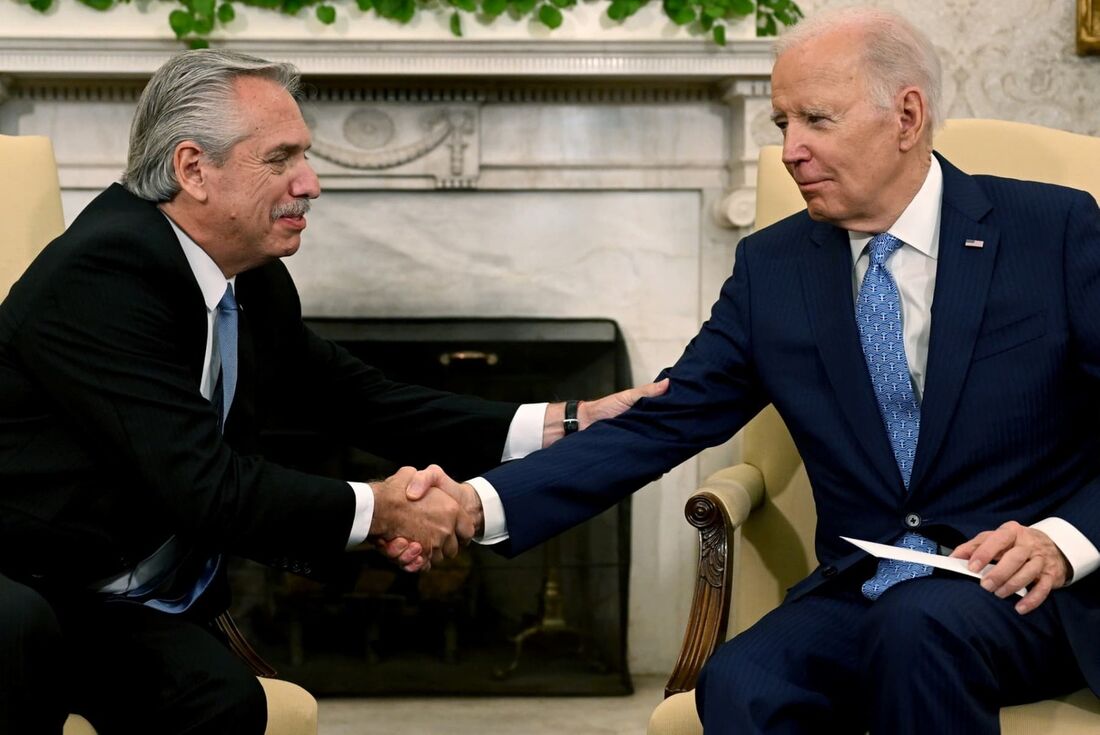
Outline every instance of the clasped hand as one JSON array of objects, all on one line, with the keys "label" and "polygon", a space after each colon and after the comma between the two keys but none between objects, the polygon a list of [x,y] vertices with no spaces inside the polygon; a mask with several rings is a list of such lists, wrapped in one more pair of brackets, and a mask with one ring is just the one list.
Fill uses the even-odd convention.
[{"label": "clasped hand", "polygon": [[[381,551],[405,571],[414,572],[428,570],[433,562],[452,557],[477,534],[483,532],[484,520],[480,497],[470,484],[456,482],[435,464],[423,470],[405,467],[376,488],[375,521],[372,525],[371,537]],[[659,396],[667,391],[670,382],[666,379],[658,382],[624,390],[593,401],[583,401],[577,414],[583,429],[597,421],[617,416],[631,407],[642,398]],[[560,438],[561,430],[544,432],[544,447]],[[562,404],[556,404],[552,424],[561,427]],[[387,499],[383,508],[378,506],[380,494]],[[387,515],[380,517],[379,512],[395,515],[391,522]],[[416,518],[419,510],[424,517]]]},{"label": "clasped hand", "polygon": [[382,552],[404,570],[410,572],[427,571],[433,562],[453,557],[481,530],[483,523],[480,499],[470,485],[456,483],[438,466],[432,465],[422,471],[406,466],[381,483],[375,483],[375,518],[371,531],[371,538]]},{"label": "clasped hand", "polygon": [[[456,555],[477,533],[481,523],[480,502],[470,485],[461,486],[450,478],[436,464],[419,471],[412,467],[404,467],[381,483],[374,483],[375,507],[370,536],[384,554],[404,569],[411,572],[428,570],[431,564]],[[467,488],[473,500],[467,497],[463,487]]]}]

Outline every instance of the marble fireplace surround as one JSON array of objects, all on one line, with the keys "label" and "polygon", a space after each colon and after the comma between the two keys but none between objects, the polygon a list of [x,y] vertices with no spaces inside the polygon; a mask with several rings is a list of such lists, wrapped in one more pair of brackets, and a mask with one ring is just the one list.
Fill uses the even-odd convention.
[{"label": "marble fireplace surround", "polygon": [[[289,261],[309,316],[442,316],[607,317],[619,321],[626,339],[635,380],[642,383],[673,362],[698,329],[730,268],[735,241],[751,226],[757,150],[775,137],[767,118],[771,54],[767,42],[740,38],[722,50],[694,38],[634,39],[380,40],[233,39],[233,48],[295,63],[304,73],[310,90],[303,108],[316,136],[312,158],[325,192],[314,207],[301,251]],[[11,32],[0,23],[0,134],[49,134],[57,153],[68,220],[123,168],[129,119],[143,79],[180,46],[169,40],[142,38],[44,38]],[[683,504],[701,477],[732,459],[733,447],[710,449],[639,492],[633,505],[629,656],[633,673],[667,673],[675,659],[690,604],[697,539],[683,518]]]}]

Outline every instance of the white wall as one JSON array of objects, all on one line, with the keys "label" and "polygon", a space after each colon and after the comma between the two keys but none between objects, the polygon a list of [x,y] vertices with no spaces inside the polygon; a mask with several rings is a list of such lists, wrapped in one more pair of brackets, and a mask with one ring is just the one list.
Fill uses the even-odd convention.
[{"label": "white wall", "polygon": [[[1076,3],[1072,0],[871,0],[865,4],[891,8],[905,15],[933,39],[944,67],[944,100],[947,117],[985,117],[1034,123],[1092,135],[1100,135],[1100,56],[1080,57],[1074,53]],[[845,0],[799,0],[805,11],[853,4]]]}]

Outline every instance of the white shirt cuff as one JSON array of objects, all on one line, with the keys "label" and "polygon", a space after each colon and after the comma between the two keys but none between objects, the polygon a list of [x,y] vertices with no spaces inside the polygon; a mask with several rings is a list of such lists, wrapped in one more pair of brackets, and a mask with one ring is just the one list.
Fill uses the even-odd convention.
[{"label": "white shirt cuff", "polygon": [[357,547],[367,539],[372,524],[374,508],[374,493],[369,483],[355,482],[348,482],[355,495],[355,513],[347,546],[347,550],[351,550]]},{"label": "white shirt cuff", "polygon": [[488,545],[498,543],[508,538],[508,533],[503,505],[497,492],[489,482],[481,477],[476,477],[467,481],[475,490],[481,499],[484,524],[484,530],[482,535],[473,539],[477,543]]},{"label": "white shirt cuff", "polygon": [[511,422],[502,455],[502,462],[520,459],[542,448],[543,430],[548,403],[522,404],[517,410]]},{"label": "white shirt cuff", "polygon": [[1079,581],[1100,567],[1100,552],[1093,543],[1073,525],[1059,517],[1049,517],[1034,524],[1030,527],[1041,531],[1051,538],[1070,564],[1073,574],[1069,584]]}]

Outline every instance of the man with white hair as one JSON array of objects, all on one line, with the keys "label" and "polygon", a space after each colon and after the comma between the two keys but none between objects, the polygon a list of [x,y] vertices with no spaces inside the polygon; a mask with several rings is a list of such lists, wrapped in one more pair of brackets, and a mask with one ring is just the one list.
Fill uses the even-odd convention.
[{"label": "man with white hair", "polygon": [[[769,402],[781,413],[805,462],[817,507],[817,570],[792,588],[783,604],[719,650],[704,669],[696,697],[707,733],[997,733],[999,707],[1064,694],[1087,683],[1100,693],[1100,589],[1096,574],[1100,529],[1100,212],[1091,196],[1068,188],[965,174],[932,151],[932,133],[940,113],[940,66],[929,40],[891,11],[853,8],[809,18],[780,40],[772,78],[773,119],[783,134],[783,159],[808,208],[745,239],[738,245],[734,269],[702,330],[670,370],[668,392],[524,460],[496,468],[468,485],[443,484],[466,508],[489,541],[505,541],[515,554],[592,515],[704,448],[724,441]],[[980,584],[967,576],[934,574],[930,566],[872,559],[840,538],[853,537],[964,558],[975,571],[994,563]],[[409,490],[414,498],[428,484],[418,478]]]}]

